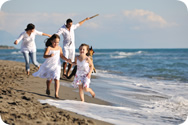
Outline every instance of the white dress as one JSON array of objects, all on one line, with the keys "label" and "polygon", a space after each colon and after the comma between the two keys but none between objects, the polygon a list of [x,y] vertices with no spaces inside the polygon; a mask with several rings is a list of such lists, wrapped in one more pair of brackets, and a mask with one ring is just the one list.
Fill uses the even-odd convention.
[{"label": "white dress", "polygon": [[33,76],[38,77],[45,78],[49,79],[47,80],[54,79],[58,80],[60,79],[61,69],[60,54],[60,50],[50,50],[49,52],[49,56],[50,54],[54,54],[54,56],[47,58],[44,63],[40,66],[40,68],[37,72],[33,73]]},{"label": "white dress", "polygon": [[90,80],[91,79],[87,77],[87,75],[90,71],[89,63],[86,61],[86,59],[82,61],[79,61],[79,59],[77,59],[77,71],[74,79],[73,84],[75,88],[78,88],[78,85],[83,85],[83,89],[85,86],[85,88],[89,88]]}]

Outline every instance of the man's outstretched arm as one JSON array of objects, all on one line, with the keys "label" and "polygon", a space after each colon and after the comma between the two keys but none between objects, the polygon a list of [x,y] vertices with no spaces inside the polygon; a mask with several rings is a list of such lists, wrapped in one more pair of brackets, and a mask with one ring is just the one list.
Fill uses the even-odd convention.
[{"label": "man's outstretched arm", "polygon": [[85,21],[91,19],[88,17],[83,20],[79,22],[80,27]]}]

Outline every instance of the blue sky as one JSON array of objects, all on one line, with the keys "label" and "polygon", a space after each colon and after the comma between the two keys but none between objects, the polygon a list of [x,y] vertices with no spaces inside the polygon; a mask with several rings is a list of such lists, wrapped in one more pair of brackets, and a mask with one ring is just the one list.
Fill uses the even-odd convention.
[{"label": "blue sky", "polygon": [[[74,24],[88,17],[99,13],[99,16],[91,20],[87,21],[79,28],[75,31],[76,39],[76,48],[82,43],[86,43],[93,46],[95,48],[188,48],[188,23],[188,13],[185,4],[176,0],[116,0],[112,1],[106,0],[98,0],[94,1],[82,0],[78,1],[58,0],[12,0],[5,3],[2,7],[0,13],[0,44],[13,45],[14,41],[25,28],[28,23],[32,23],[35,24],[37,30],[50,34],[56,33],[59,28],[64,24],[67,18],[72,18]],[[43,36],[38,36],[36,39],[37,48],[44,48],[44,40],[47,38]],[[62,46],[62,36],[60,45]],[[20,44],[15,47],[19,48]]]}]

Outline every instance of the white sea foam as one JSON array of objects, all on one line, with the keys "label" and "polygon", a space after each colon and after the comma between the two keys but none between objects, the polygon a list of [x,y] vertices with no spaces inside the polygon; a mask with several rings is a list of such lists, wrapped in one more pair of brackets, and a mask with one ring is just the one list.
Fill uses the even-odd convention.
[{"label": "white sea foam", "polygon": [[70,111],[75,112],[82,115],[93,118],[99,120],[107,122],[118,125],[125,125],[125,123],[131,125],[139,125],[139,123],[136,123],[132,118],[132,121],[130,117],[130,119],[126,119],[126,116],[129,116],[129,112],[139,112],[136,110],[124,107],[118,107],[112,106],[100,105],[89,103],[79,101],[69,100],[56,100],[48,99],[46,100],[38,100],[42,103],[47,103],[49,104],[57,107],[63,109]]},{"label": "white sea foam", "polygon": [[[91,79],[91,87],[95,92],[97,98],[110,102],[115,106],[103,106],[94,104],[77,102],[71,101],[69,100],[57,102],[52,100],[52,101],[47,100],[46,102],[63,108],[66,110],[72,111],[96,119],[101,120],[115,124],[120,125],[124,125],[125,123],[131,125],[146,125],[150,124],[161,125],[176,125],[182,123],[186,118],[188,114],[188,83],[179,83],[168,81],[147,79],[122,76],[111,74],[105,70],[97,70],[96,79]],[[67,82],[63,82],[64,86]],[[66,84],[70,86],[70,82]],[[86,94],[90,96],[87,92]],[[78,107],[81,105],[82,107]]]},{"label": "white sea foam", "polygon": [[15,52],[11,52],[11,54],[17,54],[15,55],[22,54],[22,52],[20,51],[13,51]]},{"label": "white sea foam", "polygon": [[182,117],[186,117],[188,114],[188,100],[183,97],[177,96],[179,97],[174,96],[170,98],[165,100],[157,101],[158,102],[154,101],[153,104],[153,108],[154,106],[157,110],[157,107],[159,110],[159,108],[168,111],[166,112],[170,112],[170,114],[174,114],[172,113],[177,112],[173,115],[177,115],[176,116],[181,118]]},{"label": "white sea foam", "polygon": [[[109,71],[103,70],[97,70],[97,72],[96,76],[101,77],[101,79],[103,79],[108,80],[105,82],[108,82],[110,84],[120,85],[126,87],[135,88],[133,87],[140,88],[144,88],[152,90],[155,90],[156,92],[160,92],[164,93],[168,95],[179,94],[187,92],[185,91],[180,91],[183,89],[188,91],[188,83],[181,83],[174,81],[169,81],[159,80],[143,78],[133,77],[123,76],[111,74]],[[174,93],[174,90],[176,90],[176,93]]]},{"label": "white sea foam", "polygon": [[[164,109],[163,104],[162,107],[160,103],[160,105],[154,104],[152,107],[150,106],[145,105],[143,108],[135,109],[127,107],[121,107],[111,106],[101,105],[71,100],[56,100],[48,99],[46,100],[38,100],[42,103],[47,103],[58,108],[59,108],[70,111],[89,117],[99,120],[111,123],[117,125],[126,125],[124,124],[133,125],[143,125],[154,124],[159,125],[157,124],[164,125],[172,125],[174,120],[175,122],[177,118],[178,120],[179,118],[179,123],[183,122],[182,117],[185,117],[186,119],[186,115],[184,116],[180,115],[176,113],[175,114],[176,110],[175,108],[174,111],[168,109]],[[182,110],[187,108],[184,107]]]},{"label": "white sea foam", "polygon": [[[129,77],[121,76],[110,74],[108,72],[99,70],[98,75],[104,80],[97,79],[99,80],[94,80],[94,84],[98,84],[97,81],[100,84],[105,84],[108,90],[109,94],[115,98],[115,99],[110,98],[106,98],[106,101],[109,101],[117,104],[121,104],[123,106],[127,106],[127,103],[129,103],[128,107],[131,107],[135,109],[142,107],[146,110],[152,112],[154,116],[156,116],[160,117],[161,113],[165,114],[167,115],[165,116],[170,118],[164,119],[171,122],[180,121],[183,119],[185,119],[188,114],[188,96],[187,98],[188,90],[188,83],[179,83],[170,81],[156,80],[140,78]],[[152,107],[151,111],[149,110],[148,109],[146,105],[148,105]],[[108,93],[102,92],[106,95]],[[177,121],[175,120],[173,119],[177,119]]]},{"label": "white sea foam", "polygon": [[111,53],[111,58],[126,58],[131,56],[136,55],[143,53],[142,51],[137,51],[139,52],[116,52],[112,54]]}]

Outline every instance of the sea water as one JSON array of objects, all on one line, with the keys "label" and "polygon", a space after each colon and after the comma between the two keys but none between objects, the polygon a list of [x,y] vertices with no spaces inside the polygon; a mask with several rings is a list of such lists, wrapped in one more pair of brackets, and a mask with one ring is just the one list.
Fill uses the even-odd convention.
[{"label": "sea water", "polygon": [[[39,100],[43,103],[48,103],[55,106],[78,113],[83,115],[115,124],[120,125],[128,124],[131,125],[177,125],[185,121],[188,115],[188,49],[96,49],[93,57],[94,63],[97,73],[93,74],[96,78],[91,80],[91,84],[90,86],[95,92],[97,98],[113,103],[111,106],[107,106],[88,103],[83,103],[79,101],[67,100]],[[24,62],[23,54],[18,50],[0,50],[0,59],[7,60],[12,60]],[[44,50],[37,50],[37,59],[41,64],[44,60],[43,55]],[[69,83],[63,82],[62,85],[72,87]]]}]

